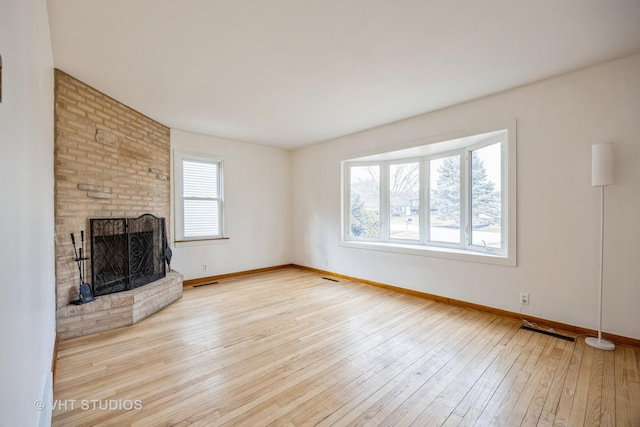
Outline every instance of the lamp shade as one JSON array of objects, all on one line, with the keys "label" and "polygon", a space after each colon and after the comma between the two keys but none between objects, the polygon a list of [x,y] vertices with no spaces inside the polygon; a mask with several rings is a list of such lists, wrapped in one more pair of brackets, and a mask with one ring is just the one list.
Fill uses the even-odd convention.
[{"label": "lamp shade", "polygon": [[613,143],[592,144],[592,186],[604,186],[613,184]]}]

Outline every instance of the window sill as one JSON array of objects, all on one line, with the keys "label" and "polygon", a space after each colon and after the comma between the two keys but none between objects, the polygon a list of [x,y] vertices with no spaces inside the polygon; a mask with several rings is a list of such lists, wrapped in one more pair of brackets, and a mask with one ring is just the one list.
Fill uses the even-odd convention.
[{"label": "window sill", "polygon": [[206,238],[200,239],[180,240],[176,240],[173,242],[175,247],[181,247],[198,246],[214,244],[219,244],[228,242],[231,239],[228,237],[220,237],[216,238]]},{"label": "window sill", "polygon": [[392,243],[384,242],[386,243],[355,241],[341,241],[338,246],[350,248],[388,252],[395,253],[448,259],[471,262],[508,266],[516,266],[516,255],[506,256],[443,247]]}]

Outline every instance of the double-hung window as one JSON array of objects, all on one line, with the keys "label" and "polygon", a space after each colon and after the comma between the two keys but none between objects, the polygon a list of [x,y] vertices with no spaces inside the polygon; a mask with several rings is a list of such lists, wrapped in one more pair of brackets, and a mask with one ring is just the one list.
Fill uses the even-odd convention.
[{"label": "double-hung window", "polygon": [[222,160],[205,156],[176,153],[174,160],[176,168],[176,233],[178,241],[199,240],[222,238],[223,234]]},{"label": "double-hung window", "polygon": [[359,247],[395,251],[399,248],[418,248],[423,252],[433,250],[440,256],[447,253],[484,255],[490,258],[515,259],[515,139],[509,140],[509,131],[505,129],[430,144],[419,147],[358,158],[344,162],[343,243],[363,243]]}]

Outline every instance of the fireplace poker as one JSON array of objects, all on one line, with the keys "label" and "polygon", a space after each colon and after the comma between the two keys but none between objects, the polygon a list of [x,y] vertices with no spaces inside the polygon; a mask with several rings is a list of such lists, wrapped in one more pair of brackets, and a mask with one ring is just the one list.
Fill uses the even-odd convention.
[{"label": "fireplace poker", "polygon": [[79,292],[80,299],[70,302],[77,305],[86,303],[94,300],[91,292],[91,288],[89,284],[85,282],[84,273],[85,275],[85,262],[88,258],[84,256],[84,229],[81,232],[81,245],[78,250],[76,246],[75,237],[73,233],[71,233],[71,238],[74,250],[75,260],[78,266],[80,279]]},{"label": "fireplace poker", "polygon": [[83,285],[85,282],[85,261],[87,258],[83,256],[84,254],[84,230],[81,230],[81,239],[80,258],[82,263],[82,267],[81,282]]},{"label": "fireplace poker", "polygon": [[76,246],[75,238],[73,233],[70,233],[70,235],[72,243],[74,250],[75,259],[74,260],[77,264],[78,265],[80,281],[81,285],[83,281],[83,276],[80,261],[82,254],[82,252],[80,252],[80,257],[78,256],[78,252]]}]

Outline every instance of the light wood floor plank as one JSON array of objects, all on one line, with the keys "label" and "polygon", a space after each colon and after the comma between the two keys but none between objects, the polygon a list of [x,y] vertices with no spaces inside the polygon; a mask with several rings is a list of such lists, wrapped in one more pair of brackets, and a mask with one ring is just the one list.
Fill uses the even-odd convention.
[{"label": "light wood floor plank", "polygon": [[511,389],[507,398],[503,403],[500,409],[491,421],[491,425],[521,425],[524,417],[529,406],[540,377],[544,372],[548,355],[556,343],[556,339],[544,335],[539,344],[534,350],[532,354],[525,364],[516,381]]},{"label": "light wood floor plank", "polygon": [[[446,326],[455,319],[439,317],[433,325],[423,325],[426,329],[417,329],[419,340],[405,355],[400,355],[396,348],[387,352],[386,363],[394,365],[373,376],[364,376],[350,383],[346,387],[337,385],[321,393],[296,408],[296,414],[292,421],[297,425],[314,425],[321,422],[329,422],[333,418],[339,417],[342,423],[348,423],[350,418],[341,415],[351,410],[350,414],[357,413],[357,409],[363,407],[368,400],[372,400],[381,395],[395,384],[423,360],[426,354],[433,354],[432,345],[442,341],[447,333]],[[367,389],[371,394],[368,396],[361,391]],[[339,405],[340,409],[335,411]]]},{"label": "light wood floor plank", "polygon": [[[403,405],[406,400],[438,371],[446,361],[448,351],[463,344],[472,331],[470,330],[471,324],[467,324],[451,333],[445,331],[444,335],[440,334],[438,340],[430,339],[430,346],[420,359],[408,369],[374,393],[370,395],[356,407],[351,410],[349,414],[342,417],[339,411],[331,415],[336,419],[350,420],[352,425],[377,425],[393,411]],[[327,426],[333,420],[329,418],[324,421]],[[357,418],[351,419],[355,414]]]},{"label": "light wood floor plank", "polygon": [[[574,343],[520,329],[517,321],[345,280],[329,282],[316,273],[293,267],[247,276],[222,279],[218,284],[186,289],[182,299],[134,326],[60,342],[54,398],[60,402],[77,402],[75,407],[53,409],[53,426],[131,425],[136,426],[347,426],[441,426],[509,426],[640,425],[640,349],[618,346],[614,352],[602,352],[585,345],[581,337]],[[140,411],[121,406],[136,399],[142,403]],[[95,408],[86,409],[80,403],[94,401]],[[119,406],[110,408],[109,401]]]},{"label": "light wood floor plank", "polygon": [[[435,354],[429,354],[429,359],[420,365],[417,370],[413,371],[389,393],[391,398],[390,404],[384,404],[377,416],[383,425],[394,425],[409,412],[420,406],[421,390],[429,390],[434,384],[438,384],[441,378],[446,377],[460,351],[464,350],[474,339],[483,327],[482,323],[477,323],[477,319],[460,327],[448,337],[446,341],[437,346]],[[328,419],[324,425],[331,425]]]},{"label": "light wood floor plank", "polygon": [[618,426],[631,426],[629,394],[629,387],[627,381],[625,355],[625,351],[617,351],[616,347],[615,356],[615,378],[616,408],[615,419]]},{"label": "light wood floor plank", "polygon": [[[495,358],[500,349],[497,345],[501,339],[506,334],[513,333],[513,328],[511,322],[505,322],[504,319],[496,318],[481,333],[489,339],[481,350],[487,351],[487,355],[484,359],[480,358],[473,359],[473,363],[468,364],[467,368],[474,371],[474,373],[464,377],[455,377],[451,383],[435,399],[429,406],[430,410],[428,415],[440,420],[439,424],[451,416],[453,409],[452,404],[457,401],[455,398],[451,399],[454,394],[464,395],[464,382],[472,382],[484,369],[482,368]],[[352,424],[356,425],[374,414],[368,410],[359,415],[359,421]],[[379,400],[376,406],[376,411],[386,406],[388,401],[383,400]],[[382,418],[383,412],[379,412],[375,415]],[[398,400],[397,403],[403,404],[405,400]],[[407,376],[405,371],[403,378],[412,378]],[[433,421],[426,420],[422,422],[428,423]],[[355,410],[351,413],[358,414]],[[397,387],[398,382],[396,382],[396,391]],[[415,422],[421,422],[417,419]],[[345,417],[347,421],[350,419]]]},{"label": "light wood floor plank", "polygon": [[616,426],[615,413],[615,370],[615,352],[608,351],[604,353],[603,372],[603,377],[602,398],[600,412],[600,425],[605,426]]},{"label": "light wood floor plank", "polygon": [[593,366],[594,352],[597,350],[592,347],[587,345],[585,348],[576,385],[574,399],[569,418],[568,426],[584,425],[586,414],[586,410],[588,402],[589,383]]},{"label": "light wood floor plank", "polygon": [[548,393],[543,406],[543,413],[552,415],[552,420],[555,419],[562,394],[563,387],[566,380],[575,344],[567,342],[565,342],[565,347],[561,355],[558,365],[556,373],[553,377]]},{"label": "light wood floor plank", "polygon": [[640,384],[635,382],[629,381],[629,404],[630,410],[629,417],[632,425],[636,426],[640,426]]},{"label": "light wood floor plank", "polygon": [[636,353],[633,348],[626,347],[624,348],[625,354],[626,367],[627,375],[627,380],[636,383],[640,383],[640,375],[638,372],[638,363],[636,363]]},{"label": "light wood floor plank", "polygon": [[[322,402],[339,388],[343,391],[360,385],[373,376],[382,372],[389,374],[411,360],[407,356],[407,352],[417,344],[416,340],[426,331],[419,328],[419,323],[426,319],[418,313],[414,312],[398,315],[402,322],[396,320],[395,324],[378,333],[377,339],[370,342],[368,349],[337,361],[316,374],[295,386],[287,388],[271,398],[269,402],[275,401],[281,409],[279,413],[289,417],[288,413],[295,408],[296,412],[300,412],[303,405],[310,401],[317,401]],[[233,424],[241,424],[252,417],[252,413],[261,410],[258,406],[229,421]],[[387,366],[398,359],[402,361],[392,368]],[[295,424],[301,422],[294,417],[291,421]],[[276,421],[277,426],[284,423],[284,419],[280,422]],[[317,404],[310,405],[317,411]],[[389,339],[380,340],[383,336]],[[388,353],[392,352],[393,356]]]},{"label": "light wood floor plank", "polygon": [[526,426],[536,426],[541,416],[545,402],[552,384],[552,380],[556,374],[556,370],[560,361],[562,354],[567,353],[566,349],[568,342],[557,339],[553,347],[548,347],[549,351],[544,356],[544,366],[538,369],[528,389],[528,398],[530,403],[526,411],[521,425]]},{"label": "light wood floor plank", "polygon": [[[485,371],[504,350],[504,347],[497,345],[509,330],[502,328],[498,331],[496,331],[480,350],[477,356],[473,357],[465,367],[461,368],[465,375],[456,375],[451,383],[437,396],[414,422],[413,424],[418,426],[429,425],[440,425],[449,418],[457,405],[464,397],[469,389],[474,385]],[[507,324],[507,328],[514,332],[512,324]],[[488,331],[484,330],[483,334],[488,336]]]},{"label": "light wood floor plank", "polygon": [[580,368],[585,347],[584,340],[578,340],[574,345],[569,366],[566,373],[564,385],[558,408],[554,422],[554,426],[562,427],[566,427],[570,426],[569,419],[572,407],[575,399],[576,385],[578,381],[580,373]]},{"label": "light wood floor plank", "polygon": [[593,366],[591,370],[589,382],[589,388],[587,398],[587,404],[584,425],[587,426],[599,426],[601,419],[602,398],[603,378],[604,351],[594,351]]},{"label": "light wood floor plank", "polygon": [[461,426],[469,426],[474,425],[483,412],[490,400],[499,400],[499,395],[494,395],[515,363],[518,366],[526,360],[531,350],[526,344],[531,338],[533,334],[520,333],[515,335],[511,341],[506,344],[502,353],[492,364],[490,368],[483,374],[482,378],[478,381],[458,404],[453,412],[462,416]]},{"label": "light wood floor plank", "polygon": [[520,331],[518,333],[531,339],[527,343],[526,351],[522,353],[504,376],[498,387],[494,392],[475,422],[475,424],[487,426],[491,424],[501,411],[507,415],[513,410],[513,406],[506,403],[510,399],[517,399],[519,395],[518,384],[522,384],[521,377],[528,378],[529,374],[522,371],[529,360],[538,360],[540,344],[545,337],[539,334],[532,333],[530,334],[526,331]]},{"label": "light wood floor plank", "polygon": [[410,425],[422,412],[450,383],[460,372],[469,361],[477,354],[484,344],[483,337],[472,331],[471,337],[443,350],[444,355],[438,363],[428,367],[427,380],[418,382],[416,390],[397,408],[386,417],[381,423],[385,425]]}]

